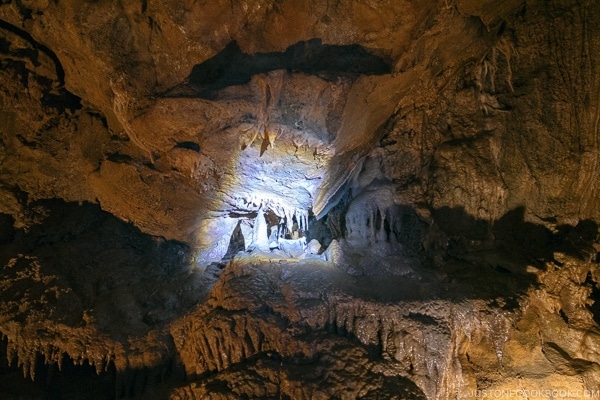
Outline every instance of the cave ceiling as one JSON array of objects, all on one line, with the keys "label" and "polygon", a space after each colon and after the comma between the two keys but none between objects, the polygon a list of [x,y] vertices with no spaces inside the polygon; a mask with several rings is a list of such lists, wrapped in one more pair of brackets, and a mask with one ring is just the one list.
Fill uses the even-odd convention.
[{"label": "cave ceiling", "polygon": [[[266,202],[290,212],[311,210],[322,217],[366,158],[376,147],[382,148],[389,165],[383,175],[397,187],[397,203],[424,205],[423,212],[445,206],[462,207],[473,217],[492,221],[513,207],[524,206],[539,219],[558,216],[563,223],[597,216],[594,132],[595,82],[594,33],[568,32],[586,48],[579,52],[536,33],[534,27],[523,23],[528,5],[521,1],[481,2],[356,2],[332,7],[322,2],[241,2],[237,7],[229,2],[174,4],[167,3],[49,2],[5,3],[0,10],[3,35],[3,168],[3,209],[14,216],[20,211],[14,190],[26,193],[30,199],[52,198],[99,203],[103,209],[153,235],[180,240],[211,253],[216,240],[198,236],[218,224],[231,231],[227,213],[241,213]],[[553,27],[562,5],[529,4],[549,14],[541,22]],[[381,146],[382,137],[393,135],[391,146]],[[551,158],[557,151],[562,157],[559,169]],[[578,66],[575,76],[563,72],[573,66]],[[581,100],[566,109],[569,100]],[[555,31],[572,29],[561,25]]]}]

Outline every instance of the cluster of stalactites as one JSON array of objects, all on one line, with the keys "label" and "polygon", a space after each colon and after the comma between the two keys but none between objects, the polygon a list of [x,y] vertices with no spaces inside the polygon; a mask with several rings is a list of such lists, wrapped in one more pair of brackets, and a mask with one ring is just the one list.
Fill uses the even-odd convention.
[{"label": "cluster of stalactites", "polygon": [[278,247],[281,240],[296,240],[305,237],[308,229],[309,219],[309,211],[282,204],[281,199],[261,199],[237,198],[231,203],[239,217],[239,227],[244,240],[244,246],[246,251],[258,249],[265,251]]},{"label": "cluster of stalactites", "polygon": [[293,236],[295,232],[298,232],[298,235],[302,236],[302,232],[308,231],[308,211],[302,210],[292,210],[283,208],[280,210],[272,210],[280,219],[287,230],[287,234],[288,233]]},{"label": "cluster of stalactites", "polygon": [[252,240],[246,240],[247,234],[244,234],[246,245],[246,250],[259,249],[266,251],[270,249],[279,247],[280,240],[292,239],[293,240],[303,238],[308,228],[308,212],[297,210],[291,210],[281,207],[274,208],[262,206],[259,210],[254,221],[245,220],[242,226],[247,226],[246,232],[250,233],[248,225],[252,224],[252,228],[251,232]]},{"label": "cluster of stalactites", "polygon": [[302,233],[308,230],[308,221],[309,213],[307,209],[302,209],[282,204],[281,200],[277,199],[251,198],[236,198],[231,204],[238,214],[262,213],[264,215],[270,213],[274,214],[279,220],[279,225],[283,226],[280,230],[282,237],[287,234],[292,235],[297,231],[301,237]]},{"label": "cluster of stalactites", "polygon": [[346,216],[346,224],[348,231],[348,237],[351,239],[365,241],[369,243],[396,241],[396,235],[400,230],[400,220],[393,207],[385,207],[381,208],[376,204],[366,205],[365,203],[364,207],[354,207],[350,209]]},{"label": "cluster of stalactites", "polygon": [[16,360],[18,368],[22,369],[24,377],[35,381],[37,359],[40,355],[43,359],[45,365],[56,365],[59,371],[62,370],[63,364],[65,357],[71,357],[74,365],[83,365],[87,363],[95,368],[97,374],[107,371],[110,363],[114,358],[114,354],[106,354],[94,356],[87,354],[80,354],[74,357],[52,345],[47,345],[39,347],[35,347],[23,346],[14,341],[8,340],[7,347],[7,361],[10,366]]}]

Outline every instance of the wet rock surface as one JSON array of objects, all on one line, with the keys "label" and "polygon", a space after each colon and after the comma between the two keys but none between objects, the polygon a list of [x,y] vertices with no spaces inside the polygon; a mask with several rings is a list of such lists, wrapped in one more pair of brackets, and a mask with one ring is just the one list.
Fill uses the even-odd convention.
[{"label": "wet rock surface", "polygon": [[466,399],[521,390],[569,390],[574,399],[599,388],[600,327],[598,151],[600,5],[584,1],[359,1],[334,3],[318,0],[287,1],[86,2],[6,1],[0,3],[0,390],[5,398],[81,398],[208,399],[267,398]]}]

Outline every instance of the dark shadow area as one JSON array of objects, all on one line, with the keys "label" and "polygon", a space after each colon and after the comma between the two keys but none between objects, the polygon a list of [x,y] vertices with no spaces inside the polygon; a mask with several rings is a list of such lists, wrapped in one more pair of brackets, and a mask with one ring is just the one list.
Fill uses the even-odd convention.
[{"label": "dark shadow area", "polygon": [[[57,334],[56,327],[63,327],[60,334],[64,334],[66,326],[74,328],[72,341],[83,340],[88,333],[93,341],[102,339],[91,336],[99,334],[106,335],[106,348],[123,346],[128,347],[130,340],[147,334],[183,314],[197,302],[203,291],[189,275],[190,249],[185,244],[147,235],[136,228],[101,210],[98,205],[86,203],[78,204],[55,200],[44,200],[31,203],[26,210],[27,218],[34,222],[27,230],[13,229],[13,218],[0,213],[0,265],[2,288],[0,295],[0,314],[4,322],[37,327],[42,345],[52,353],[56,351],[50,344],[44,345],[44,338]],[[165,349],[163,364],[154,367],[132,368],[119,373],[111,362],[97,373],[96,368],[85,361],[81,364],[64,354],[60,371],[56,362],[48,364],[39,352],[35,364],[35,380],[23,378],[23,369],[17,366],[17,359],[7,362],[7,339],[0,342],[0,391],[2,399],[34,398],[51,400],[68,399],[88,399],[97,400],[123,398],[164,399],[167,395],[155,396],[150,388],[171,380],[178,386],[184,378],[182,367]]]},{"label": "dark shadow area", "polygon": [[[38,221],[26,231],[7,229],[0,247],[1,278],[5,283],[0,299],[6,318],[23,322],[32,311],[45,316],[48,320],[75,327],[84,326],[83,310],[90,310],[99,330],[110,335],[115,340],[127,340],[128,336],[143,335],[155,325],[165,323],[179,315],[197,302],[201,291],[191,289],[199,283],[189,279],[189,267],[193,256],[189,247],[182,243],[144,234],[138,229],[101,210],[98,205],[86,203],[80,205],[59,200],[45,200],[32,203],[27,210],[29,220]],[[15,305],[22,300],[29,308],[21,309]],[[10,223],[6,217],[1,217],[0,224]]]},{"label": "dark shadow area", "polygon": [[[563,265],[553,257],[556,251],[585,262],[596,261],[596,253],[593,245],[598,239],[598,225],[592,220],[581,220],[576,226],[562,225],[556,227],[554,231],[542,225],[526,221],[524,207],[511,210],[495,221],[491,222],[477,219],[465,212],[462,207],[452,208],[445,207],[433,210],[434,222],[440,229],[439,233],[430,230],[424,240],[423,257],[429,258],[436,271],[440,271],[445,277],[441,283],[451,298],[502,298],[508,301],[504,307],[516,306],[516,299],[530,288],[539,285],[534,274],[527,272],[529,265],[544,271],[547,262],[553,262],[558,266]],[[589,283],[598,293],[597,284],[590,279]]]},{"label": "dark shadow area", "polygon": [[30,379],[25,377],[22,369],[17,367],[15,361],[9,362],[7,352],[7,339],[3,338],[0,342],[0,393],[3,400],[38,399],[44,399],[44,384],[40,382],[34,382]]},{"label": "dark shadow area", "polygon": [[198,153],[200,152],[200,145],[195,142],[185,141],[183,142],[179,142],[173,147],[175,148],[179,148],[184,149],[191,150]]},{"label": "dark shadow area", "polygon": [[600,287],[593,279],[591,273],[588,272],[585,283],[593,289],[590,295],[590,300],[593,300],[593,304],[586,306],[588,310],[592,313],[593,320],[600,326]]},{"label": "dark shadow area", "polygon": [[55,83],[57,82],[37,74],[29,69],[28,63],[23,60],[13,60],[8,57],[0,60],[0,66],[3,70],[10,71],[23,87],[30,87],[33,82],[37,82],[40,87],[42,94],[39,99],[41,104],[44,108],[53,108],[59,113],[64,114],[67,110],[71,113],[82,108],[81,99],[68,91],[61,86],[57,88]]},{"label": "dark shadow area", "polygon": [[113,363],[105,371],[97,373],[95,368],[91,366],[86,362],[82,365],[76,365],[73,360],[65,355],[60,370],[57,363],[45,364],[42,356],[37,354],[35,364],[35,378],[25,377],[22,368],[17,366],[17,359],[8,361],[7,348],[7,340],[3,339],[0,345],[0,391],[2,398],[8,400],[30,398],[48,400],[71,399],[107,400],[115,398],[115,371]]},{"label": "dark shadow area", "polygon": [[[359,399],[398,399],[418,400],[427,398],[421,389],[406,376],[388,376],[371,370],[366,371],[358,365],[341,370],[336,361],[337,355],[329,353],[318,353],[311,357],[300,354],[293,356],[284,356],[274,351],[255,353],[222,371],[205,373],[189,380],[202,384],[207,391],[216,397],[224,396],[245,399],[257,398],[255,393],[263,393],[261,398],[294,400],[293,393],[299,393],[298,388],[302,387],[306,393],[311,393],[316,399],[327,395],[331,398],[339,398],[339,385],[348,389],[352,388],[358,392],[361,380],[366,378],[372,388]],[[358,353],[366,360],[381,359],[380,353],[372,352],[353,336],[347,336],[336,349],[342,353],[348,348],[359,348]],[[323,341],[332,340],[328,335],[336,336],[335,340],[340,341],[338,336],[330,332],[323,332]],[[240,382],[252,382],[251,385],[240,384]]]},{"label": "dark shadow area", "polygon": [[[28,43],[30,48],[23,48],[13,49],[10,42],[4,38],[0,38],[0,54],[8,56],[0,58],[0,68],[14,71],[14,75],[20,79],[23,86],[28,87],[30,80],[35,80],[42,87],[42,94],[39,100],[43,106],[56,109],[59,113],[64,113],[68,110],[72,113],[82,108],[81,99],[64,88],[64,83],[65,73],[59,59],[52,50],[36,41],[29,33],[5,21],[0,20],[0,31],[3,30],[13,33]],[[38,67],[42,65],[39,60],[41,52],[51,59],[55,67],[56,71],[57,82],[44,76],[32,71],[25,60],[29,60],[34,67]]]},{"label": "dark shadow area", "polygon": [[511,210],[495,221],[491,222],[477,219],[465,212],[463,208],[452,208],[444,207],[433,211],[435,222],[449,237],[454,246],[449,253],[458,255],[475,251],[479,251],[483,248],[492,248],[502,252],[508,257],[543,268],[544,262],[554,261],[553,252],[561,252],[584,261],[590,261],[596,258],[596,252],[593,245],[599,238],[597,223],[591,220],[582,220],[576,226],[564,225],[557,226],[555,232],[542,225],[529,222],[525,220],[525,209],[521,207]]},{"label": "dark shadow area", "polygon": [[478,220],[466,213],[463,208],[454,208],[445,207],[433,210],[433,216],[437,225],[445,232],[453,236],[461,237],[466,239],[481,240],[485,240],[489,235],[489,225],[486,221]]},{"label": "dark shadow area", "polygon": [[[56,75],[61,86],[65,85],[64,84],[65,73],[60,61],[54,52],[46,46],[38,42],[27,32],[3,20],[0,20],[0,29],[4,29],[20,37],[31,45],[34,49],[44,53],[54,62],[56,69]],[[31,58],[35,65],[38,66],[41,64],[37,61],[37,56]],[[0,46],[0,51],[6,47],[7,51],[9,46]]]},{"label": "dark shadow area", "polygon": [[24,399],[57,400],[83,399],[90,400],[109,400],[129,398],[150,399],[162,399],[167,397],[155,389],[165,385],[171,387],[181,385],[184,380],[183,367],[172,361],[168,361],[162,366],[133,369],[117,373],[114,363],[110,362],[107,366],[99,370],[87,362],[77,363],[64,353],[60,367],[57,362],[46,363],[43,356],[38,353],[35,364],[35,378],[24,377],[23,369],[17,366],[17,359],[8,361],[7,348],[7,340],[3,339],[0,344],[0,392],[3,400],[19,400]]},{"label": "dark shadow area", "polygon": [[[427,224],[411,206],[393,205],[375,214],[364,213],[366,220],[352,223],[364,224],[366,246],[352,248],[352,243],[343,247],[345,262],[351,265],[365,264],[364,271],[348,271],[356,280],[353,287],[347,289],[353,296],[389,302],[412,300],[442,299],[456,301],[471,299],[503,299],[503,308],[517,307],[520,296],[538,285],[537,275],[528,268],[544,269],[549,261],[560,267],[562,263],[554,258],[555,251],[585,262],[595,261],[597,256],[594,245],[598,240],[598,225],[592,220],[581,220],[576,226],[558,225],[551,230],[546,226],[526,221],[525,208],[513,209],[495,221],[487,221],[474,218],[461,207],[432,209],[433,220]],[[346,217],[348,198],[319,221],[309,220],[309,237],[329,242],[333,239],[347,240]],[[411,271],[402,276],[386,275],[385,270],[393,271]],[[590,284],[594,289],[592,296],[600,297],[600,290],[590,277]],[[594,317],[599,319],[600,311],[593,309]],[[382,251],[388,243],[391,252]],[[389,265],[388,270],[381,269],[381,265]],[[374,265],[371,272],[368,265]]]},{"label": "dark shadow area", "polygon": [[181,385],[185,380],[185,371],[183,365],[173,360],[168,360],[162,365],[153,367],[133,368],[123,372],[117,372],[115,375],[115,381],[113,398],[120,399],[126,398],[137,399],[155,399],[160,400],[168,398],[167,392],[171,388]]},{"label": "dark shadow area", "polygon": [[14,225],[14,219],[11,215],[0,213],[0,245],[7,243],[9,243],[13,240],[15,235],[15,231],[13,227]]},{"label": "dark shadow area", "polygon": [[[319,38],[306,41],[299,42],[289,47],[283,52],[276,52],[249,54],[243,53],[237,43],[233,41],[215,56],[193,67],[188,81],[191,91],[189,96],[212,98],[216,92],[229,86],[247,84],[254,75],[276,70],[286,70],[320,76],[328,80],[341,76],[380,75],[389,73],[391,69],[390,65],[380,57],[372,54],[360,45],[326,45]],[[180,90],[176,88],[165,95],[169,97],[181,95]]]},{"label": "dark shadow area", "polygon": [[109,364],[105,371],[97,373],[95,367],[89,365],[87,361],[80,365],[75,364],[72,358],[65,355],[62,362],[60,369],[56,363],[49,364],[45,364],[42,356],[38,355],[36,363],[36,374],[34,383],[40,386],[44,392],[44,400],[74,399],[107,400],[115,398],[115,383],[116,371],[113,363]]},{"label": "dark shadow area", "polygon": [[[325,248],[329,246],[334,237],[332,230],[329,226],[332,222],[335,217],[332,215],[326,215],[318,221],[312,212],[312,210],[309,210],[308,221],[308,228],[306,236],[306,241],[309,242],[314,239],[318,240],[321,245],[325,247]],[[335,226],[340,224],[335,224],[334,228],[335,230]]]},{"label": "dark shadow area", "polygon": [[115,163],[124,164],[128,164],[132,162],[133,158],[130,156],[125,154],[115,153],[110,153],[106,155],[106,159],[111,162]]},{"label": "dark shadow area", "polygon": [[239,252],[245,250],[245,240],[241,228],[241,219],[234,229],[230,238],[229,244],[226,253],[221,261],[224,264],[232,260],[235,255]]},{"label": "dark shadow area", "polygon": [[557,227],[558,232],[552,236],[553,245],[560,251],[579,258],[583,260],[592,260],[599,261],[597,252],[593,244],[598,242],[600,238],[598,230],[599,228],[597,222],[590,220],[582,220],[576,226],[565,225],[561,225]]},{"label": "dark shadow area", "polygon": [[493,225],[491,230],[494,238],[499,247],[508,253],[523,257],[527,261],[534,263],[539,267],[543,268],[544,261],[553,261],[553,252],[557,249],[553,244],[553,233],[546,227],[525,221],[525,208],[517,208],[506,213],[498,220]]},{"label": "dark shadow area", "polygon": [[[41,98],[41,102],[44,107],[49,107],[54,108],[61,113],[65,113],[67,110],[72,113],[82,108],[81,99],[77,96],[62,88],[54,91],[48,90],[44,92]],[[38,81],[42,81],[42,79],[38,78]],[[51,85],[46,85],[49,87]]]},{"label": "dark shadow area", "polygon": [[[411,252],[418,255],[422,251],[423,245],[422,238],[428,233],[429,227],[418,215],[411,207],[400,205],[395,205],[390,211],[380,228],[386,233],[386,238],[389,242],[395,240]],[[390,225],[391,216],[397,221],[395,224]]]}]

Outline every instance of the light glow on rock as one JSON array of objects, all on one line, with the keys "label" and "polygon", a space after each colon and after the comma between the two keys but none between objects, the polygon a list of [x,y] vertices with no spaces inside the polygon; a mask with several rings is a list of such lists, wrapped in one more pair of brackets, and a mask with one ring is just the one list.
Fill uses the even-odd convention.
[{"label": "light glow on rock", "polygon": [[[308,228],[308,211],[312,206],[313,199],[327,171],[324,156],[315,156],[317,143],[312,146],[306,140],[304,145],[298,146],[297,131],[283,126],[279,128],[278,147],[270,147],[261,154],[261,147],[256,143],[239,151],[238,158],[234,162],[233,172],[221,186],[221,190],[211,220],[201,225],[199,236],[206,245],[201,250],[199,262],[205,264],[220,261],[227,251],[230,236],[239,222],[247,249],[257,249],[267,251],[273,247],[277,247],[280,239],[300,239]],[[266,214],[272,214],[278,221],[267,224],[265,218]]]}]

